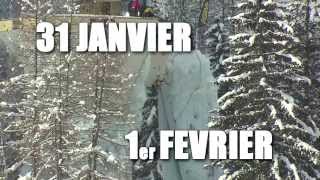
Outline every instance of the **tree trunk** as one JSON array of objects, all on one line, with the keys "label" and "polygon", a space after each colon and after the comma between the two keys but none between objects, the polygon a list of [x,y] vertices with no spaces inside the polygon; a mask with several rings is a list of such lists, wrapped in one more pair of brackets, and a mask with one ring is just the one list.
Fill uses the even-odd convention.
[{"label": "tree trunk", "polygon": [[[37,162],[38,156],[37,142],[35,142],[36,140],[32,142],[32,149],[31,147],[32,154],[32,179],[36,179],[38,172],[38,166]],[[37,38],[37,32],[35,32],[34,36],[35,40],[34,55],[34,80],[37,80],[38,76],[38,54],[36,42]],[[37,124],[38,116],[38,109],[35,105],[34,107],[33,126],[32,135],[35,136],[35,135],[38,130],[36,124]],[[38,14],[39,4],[39,0],[36,0],[35,20],[36,21],[36,26],[38,22]],[[37,96],[35,96],[34,99],[35,102],[37,100]]]}]

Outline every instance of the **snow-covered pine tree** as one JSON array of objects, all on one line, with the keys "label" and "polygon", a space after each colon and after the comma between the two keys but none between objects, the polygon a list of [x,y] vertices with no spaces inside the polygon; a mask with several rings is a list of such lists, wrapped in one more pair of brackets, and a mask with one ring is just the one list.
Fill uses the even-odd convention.
[{"label": "snow-covered pine tree", "polygon": [[312,80],[314,80],[314,84],[315,84],[320,88],[320,39],[320,1],[318,0],[310,0],[310,21],[311,27],[312,37],[309,38],[310,44],[311,53],[310,54],[310,58],[312,59],[309,63],[309,68],[311,72]]},{"label": "snow-covered pine tree", "polygon": [[[226,26],[226,22],[227,20],[223,16],[216,18],[213,24],[211,25],[206,33],[208,37],[207,44],[210,54],[209,59],[210,57],[210,67],[214,77],[217,78],[222,74],[224,73],[224,70],[222,65],[222,61],[228,57],[230,52],[228,36],[229,36],[229,30]],[[224,94],[227,90],[227,86],[223,86],[219,85],[218,97],[219,97]]]},{"label": "snow-covered pine tree", "polygon": [[305,58],[303,62],[305,66],[306,76],[312,79],[312,68],[317,58],[314,53],[318,53],[319,39],[317,38],[319,29],[319,25],[317,21],[318,14],[316,6],[318,5],[317,1],[312,0],[308,0],[302,1],[294,0],[288,2],[286,7],[288,12],[287,18],[290,23],[291,28],[292,27],[294,31],[294,35],[300,39],[300,43],[295,47],[295,51]]},{"label": "snow-covered pine tree", "polygon": [[[290,23],[294,30],[295,35],[300,39],[300,42],[294,49],[295,52],[301,55],[305,68],[304,72],[305,76],[311,80],[311,84],[305,89],[305,98],[304,102],[302,102],[305,107],[306,118],[317,122],[320,117],[320,112],[318,107],[320,106],[320,84],[317,78],[317,73],[319,73],[318,66],[319,68],[320,42],[320,33],[319,14],[318,10],[320,2],[315,0],[309,0],[301,1],[295,0],[293,1],[289,1],[286,7],[288,8],[288,19]],[[320,141],[315,141],[313,145],[320,149]]]},{"label": "snow-covered pine tree", "polygon": [[[6,83],[8,91],[13,90],[20,90],[23,94],[22,99],[13,105],[17,108],[17,113],[11,112],[11,116],[16,117],[15,121],[7,128],[9,132],[17,132],[18,135],[21,135],[17,144],[14,146],[18,148],[19,155],[15,160],[16,163],[10,166],[6,170],[8,174],[20,168],[27,170],[26,174],[20,174],[21,176],[47,179],[54,178],[61,179],[72,176],[70,168],[70,160],[76,146],[77,141],[76,138],[78,134],[71,122],[71,114],[75,112],[70,105],[71,95],[75,93],[70,90],[75,89],[71,84],[71,78],[70,74],[71,68],[64,63],[60,57],[60,63],[54,63],[58,60],[56,56],[52,56],[51,61],[44,61],[46,68],[39,68],[37,78],[35,81],[32,73],[27,71],[23,74],[11,78]],[[35,106],[37,111],[37,117],[35,121],[34,112]],[[21,63],[25,66],[29,62],[25,61]],[[36,101],[31,95],[37,96]],[[19,119],[20,115],[23,117]],[[38,152],[34,155],[32,154]]]},{"label": "snow-covered pine tree", "polygon": [[19,64],[14,56],[11,56],[8,49],[3,41],[1,41],[0,50],[0,105],[0,127],[1,131],[0,138],[1,145],[0,152],[0,165],[1,169],[0,173],[0,177],[11,179],[16,179],[18,174],[17,169],[11,169],[9,173],[7,168],[9,168],[14,164],[17,159],[17,144],[19,133],[11,130],[11,126],[19,117],[19,113],[16,105],[19,101],[21,97],[21,92],[19,88],[16,89],[11,87],[8,82],[9,79],[18,75],[21,74],[21,68],[19,68]]},{"label": "snow-covered pine tree", "polygon": [[[147,99],[144,105],[142,114],[143,118],[143,124],[139,133],[139,147],[156,147],[156,149],[159,149],[159,143],[160,139],[159,134],[159,130],[158,107],[158,86],[154,85],[148,89],[147,95]],[[142,179],[161,180],[162,178],[159,166],[159,154],[158,152],[153,160],[140,160],[134,161],[133,168],[133,179],[137,180]]]},{"label": "snow-covered pine tree", "polygon": [[[24,73],[9,79],[7,83],[8,89],[21,90],[23,97],[15,105],[19,113],[13,113],[14,116],[24,116],[10,124],[10,131],[18,132],[21,136],[17,145],[19,151],[19,155],[16,159],[16,163],[6,169],[7,173],[23,168],[26,174],[21,174],[21,176],[30,177],[37,179],[49,179],[53,178],[60,179],[72,177],[72,171],[70,167],[70,160],[77,142],[76,138],[77,134],[74,127],[71,122],[71,114],[75,112],[70,107],[70,99],[74,93],[71,90],[75,91],[72,81],[72,54],[59,54],[55,52],[51,54],[42,54],[36,51],[34,46],[36,35],[23,34],[18,40],[22,42],[27,39],[31,39],[25,44],[20,46],[21,50],[20,55],[25,58],[21,62],[21,67],[24,68]],[[22,16],[35,17],[37,23],[42,18],[52,15],[54,13],[51,1],[44,2],[39,0],[28,1],[24,0],[19,2],[22,7]]]},{"label": "snow-covered pine tree", "polygon": [[77,148],[78,150],[78,138],[79,134],[74,125],[72,120],[77,114],[76,109],[73,104],[73,101],[76,101],[77,88],[73,74],[74,74],[73,70],[75,65],[74,61],[78,61],[72,55],[72,54],[63,55],[53,56],[52,61],[47,62],[48,68],[43,69],[42,75],[46,81],[46,86],[51,88],[46,93],[43,99],[44,105],[39,112],[40,120],[41,124],[39,124],[39,131],[41,141],[47,142],[39,144],[40,151],[41,167],[38,173],[38,178],[56,178],[57,180],[61,180],[67,178],[75,178],[73,175],[72,163],[71,159],[75,154]]},{"label": "snow-covered pine tree", "polygon": [[258,161],[227,160],[216,162],[226,171],[221,179],[255,179],[259,178],[266,179],[320,179],[319,167],[320,150],[315,147],[313,142],[319,139],[319,134],[318,122],[305,118],[304,108],[302,103],[305,98],[303,88],[311,82],[304,75],[304,65],[300,57],[291,51],[300,40],[294,36],[293,29],[289,26],[284,16],[285,12],[279,2],[274,0],[241,0],[237,6],[237,15],[231,18],[236,33],[231,38],[232,55],[222,62],[226,71],[219,79],[220,84],[228,83],[231,90],[218,99],[220,105],[219,118],[211,127],[226,130],[270,130],[273,135],[273,161]]},{"label": "snow-covered pine tree", "polygon": [[207,34],[209,38],[208,37],[207,43],[210,53],[210,67],[213,72],[213,77],[217,77],[221,74],[222,74],[223,70],[221,66],[222,61],[228,57],[229,56],[228,37],[228,31],[225,27],[225,25],[221,19],[222,18],[216,18],[214,22],[209,28],[206,34]]},{"label": "snow-covered pine tree", "polygon": [[[79,76],[82,76],[82,81],[78,88],[81,94],[78,104],[82,105],[77,109],[78,117],[74,123],[82,126],[80,143],[79,156],[74,158],[74,168],[79,170],[75,174],[78,179],[88,179],[92,180],[101,179],[112,179],[113,177],[126,176],[125,171],[129,164],[129,161],[121,161],[118,159],[124,159],[120,152],[127,146],[122,138],[126,132],[121,130],[120,127],[124,129],[129,124],[123,124],[129,117],[126,111],[128,103],[124,101],[126,90],[126,86],[128,82],[128,78],[123,77],[121,73],[122,62],[121,55],[116,58],[108,54],[104,55],[98,54],[89,57],[80,63],[79,68],[80,72]],[[117,149],[119,154],[114,154],[114,149]],[[112,129],[117,124],[119,129]]]},{"label": "snow-covered pine tree", "polygon": [[[40,156],[40,148],[41,136],[40,129],[42,123],[39,118],[41,114],[41,111],[45,109],[44,104],[45,104],[42,98],[45,92],[42,90],[46,89],[46,84],[39,66],[40,62],[38,53],[34,44],[38,35],[36,33],[29,37],[22,35],[23,38],[27,38],[34,42],[30,44],[30,48],[22,49],[25,57],[30,56],[23,63],[23,68],[30,67],[30,69],[23,74],[14,78],[11,78],[10,83],[16,88],[22,89],[24,96],[18,104],[22,104],[21,110],[25,117],[24,121],[16,121],[14,124],[15,130],[22,134],[19,151],[21,157],[14,166],[22,166],[24,162],[29,162],[31,166],[28,176],[35,178],[39,177],[40,168],[42,160]],[[31,17],[35,19],[35,24],[38,23],[40,18],[44,18],[53,13],[52,1],[34,0],[19,0],[18,3],[21,8],[21,16]]]}]

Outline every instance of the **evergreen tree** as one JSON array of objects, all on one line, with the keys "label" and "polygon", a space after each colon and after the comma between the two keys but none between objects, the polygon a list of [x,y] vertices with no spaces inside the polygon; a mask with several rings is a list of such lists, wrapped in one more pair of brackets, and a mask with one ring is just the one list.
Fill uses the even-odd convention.
[{"label": "evergreen tree", "polygon": [[[58,55],[54,53],[50,54],[42,54],[38,52],[30,46],[20,46],[19,55],[24,58],[19,67],[24,68],[24,73],[12,77],[4,83],[6,92],[21,92],[22,96],[17,103],[11,105],[15,110],[8,113],[16,119],[9,125],[10,132],[15,132],[19,135],[19,141],[14,145],[19,154],[15,159],[15,163],[9,166],[5,170],[5,174],[10,174],[20,168],[29,170],[26,175],[36,179],[49,179],[54,178],[59,180],[72,177],[72,168],[70,168],[70,159],[74,154],[77,143],[76,136],[78,135],[71,121],[71,115],[73,111],[70,100],[75,90],[74,85],[71,83],[73,66],[71,54],[64,55],[62,54]],[[19,1],[22,11],[22,15],[35,17],[37,23],[41,19],[53,14],[53,6],[51,1],[32,0],[34,1]],[[22,34],[19,40],[24,39],[30,39],[31,42],[35,42],[36,35],[28,36],[28,34]]]},{"label": "evergreen tree", "polygon": [[0,177],[11,179],[17,178],[17,169],[12,169],[9,173],[7,169],[13,165],[17,159],[17,151],[16,144],[18,140],[19,133],[14,131],[10,131],[10,127],[13,122],[19,118],[16,118],[18,112],[18,108],[14,105],[20,100],[21,96],[21,92],[17,89],[9,89],[7,85],[8,79],[16,76],[21,73],[21,68],[18,68],[20,63],[17,63],[15,57],[11,56],[4,42],[0,41],[0,88],[1,89],[0,94],[0,130],[1,128],[0,139],[1,144],[0,153]]},{"label": "evergreen tree", "polygon": [[286,10],[277,1],[269,0],[243,0],[237,6],[238,14],[231,19],[236,33],[231,37],[232,55],[223,61],[223,66],[226,71],[219,79],[219,83],[229,85],[230,90],[219,99],[220,108],[218,121],[211,127],[228,130],[270,130],[273,135],[273,161],[240,161],[229,160],[217,162],[221,167],[226,170],[223,179],[306,179],[319,179],[319,160],[320,156],[319,149],[313,145],[319,137],[318,121],[306,118],[306,113],[303,104],[305,97],[304,88],[312,83],[304,74],[304,66],[303,59],[295,52],[299,39],[294,36],[294,32],[285,19]]},{"label": "evergreen tree", "polygon": [[214,23],[209,29],[207,32],[208,36],[209,36],[207,44],[209,48],[210,54],[210,66],[214,77],[218,77],[221,73],[222,75],[223,70],[221,66],[222,61],[228,57],[229,53],[228,42],[227,37],[228,39],[228,32],[223,22],[221,22],[221,19],[217,18]]},{"label": "evergreen tree", "polygon": [[[312,0],[307,0],[305,1],[290,1],[287,6],[289,14],[288,15],[288,19],[290,23],[294,30],[295,35],[300,38],[300,42],[294,49],[295,53],[300,54],[302,58],[304,65],[304,72],[305,76],[311,80],[311,84],[305,89],[305,99],[302,103],[304,106],[306,117],[308,119],[311,121],[317,122],[320,116],[320,112],[318,107],[320,106],[320,84],[317,79],[317,75],[319,71],[316,66],[319,64],[320,46],[319,35],[320,25],[318,21],[319,17],[318,10],[319,6],[319,2]],[[313,142],[315,147],[320,148],[320,140]]]},{"label": "evergreen tree", "polygon": [[308,64],[308,67],[310,71],[310,74],[315,85],[319,88],[320,88],[320,70],[319,72],[320,66],[320,16],[320,1],[316,0],[310,0],[309,3],[310,8],[306,9],[310,11],[310,19],[309,21],[310,25],[308,26],[312,34],[311,38],[309,35],[309,47],[306,47],[306,49],[309,48],[310,55],[310,59],[311,59]]},{"label": "evergreen tree", "polygon": [[[126,176],[124,173],[129,164],[129,160],[124,161],[120,152],[127,146],[124,142],[124,138],[126,131],[127,124],[123,124],[131,117],[126,108],[128,104],[125,100],[126,89],[129,79],[123,76],[121,71],[122,63],[120,54],[117,58],[107,55],[95,54],[81,59],[77,59],[78,63],[78,77],[83,81],[79,83],[77,88],[79,92],[77,102],[80,105],[76,111],[77,115],[74,124],[78,124],[79,128],[84,129],[80,131],[81,137],[79,141],[81,147],[78,151],[78,157],[74,157],[73,162],[74,169],[77,169],[75,175],[77,179],[88,179],[92,180],[101,179],[108,179],[111,177]],[[112,153],[113,149],[117,149],[119,154]],[[120,127],[116,130],[111,128],[117,125]]]},{"label": "evergreen tree", "polygon": [[[227,58],[228,57],[230,52],[229,51],[228,33],[229,29],[226,28],[226,24],[224,18],[225,17],[221,18],[216,18],[215,22],[212,24],[207,32],[208,39],[207,43],[210,54],[209,58],[210,62],[210,67],[212,71],[215,78],[218,78],[222,73],[223,75],[224,71],[222,64],[223,60]],[[219,88],[218,97],[219,97],[224,94],[227,90],[227,86],[222,87],[221,84]]]},{"label": "evergreen tree", "polygon": [[[139,133],[139,147],[156,147],[156,149],[160,149],[159,144],[160,139],[159,132],[158,106],[158,85],[153,85],[152,87],[148,88],[147,99],[144,105],[142,114],[143,118],[143,124]],[[157,151],[156,156],[153,160],[140,160],[134,161],[133,170],[133,175],[134,179],[144,179],[146,178],[152,180],[161,180],[162,178],[159,166],[159,154]]]}]

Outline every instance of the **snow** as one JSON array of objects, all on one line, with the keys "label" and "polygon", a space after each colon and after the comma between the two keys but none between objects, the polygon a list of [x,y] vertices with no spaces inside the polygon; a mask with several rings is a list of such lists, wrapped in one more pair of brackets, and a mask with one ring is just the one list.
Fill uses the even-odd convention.
[{"label": "snow", "polygon": [[134,77],[134,76],[131,72],[128,76],[128,79],[130,79]]},{"label": "snow", "polygon": [[277,24],[289,33],[293,34],[294,32],[293,28],[292,27],[288,25],[288,22],[282,21],[277,21]]},{"label": "snow", "polygon": [[316,1],[311,1],[311,8],[312,6],[310,14],[311,17],[309,18],[313,21],[317,21],[315,20],[319,17],[320,13],[319,14],[320,6],[317,4],[319,4],[319,0],[314,0]]},{"label": "snow", "polygon": [[296,117],[293,111],[293,109],[296,105],[294,101],[294,98],[288,94],[282,91],[279,91],[283,99],[281,102],[282,108],[286,110],[289,115],[294,118]]},{"label": "snow", "polygon": [[32,80],[31,83],[31,84],[35,85],[35,87],[39,88],[45,85],[46,84],[44,79],[42,77],[38,77],[36,80]]},{"label": "snow", "polygon": [[9,105],[5,102],[0,102],[0,107],[7,107]]},{"label": "snow", "polygon": [[237,8],[241,8],[246,5],[248,4],[245,2],[243,3],[237,3],[236,6]]},{"label": "snow", "polygon": [[280,131],[281,130],[285,129],[283,124],[281,120],[279,119],[278,118],[275,122],[275,125],[279,127]]},{"label": "snow", "polygon": [[279,163],[278,154],[274,154],[273,161],[272,171],[275,176],[275,179],[278,180],[282,180],[282,179],[279,172]]},{"label": "snow", "polygon": [[310,86],[312,83],[311,79],[305,76],[302,76],[298,74],[297,75],[296,73],[294,78],[290,78],[298,82],[300,82],[300,81],[308,83]]},{"label": "snow", "polygon": [[286,109],[286,110],[289,114],[291,117],[295,118],[295,113],[294,115],[293,109],[295,105],[293,102],[289,102],[285,100],[284,100],[282,101],[281,102],[282,108]]},{"label": "snow", "polygon": [[18,180],[32,180],[32,179],[31,175],[27,175],[25,176],[20,176],[19,175]]},{"label": "snow", "polygon": [[249,45],[250,47],[254,45],[255,41],[256,38],[258,34],[253,34],[249,39]]},{"label": "snow", "polygon": [[108,162],[112,163],[116,163],[116,157],[115,159],[114,154],[113,156],[112,154],[108,156],[107,161]]},{"label": "snow", "polygon": [[253,73],[249,71],[250,72],[246,72],[238,75],[226,77],[222,76],[219,77],[218,82],[222,82],[235,81],[239,81],[247,78],[251,76],[250,75]]},{"label": "snow", "polygon": [[267,0],[269,1],[265,1],[263,2],[264,6],[268,6],[269,5],[274,4],[273,0]]},{"label": "snow", "polygon": [[225,109],[234,103],[235,99],[236,98],[230,98],[225,101],[224,102],[221,106],[220,108],[223,109]]},{"label": "snow", "polygon": [[223,61],[223,65],[225,65],[227,63],[231,63],[235,60],[238,60],[245,59],[251,55],[249,54],[244,54],[242,55],[235,55],[228,58]]},{"label": "snow", "polygon": [[92,120],[95,120],[96,119],[96,115],[94,114],[88,114],[87,117],[88,118]]},{"label": "snow", "polygon": [[25,74],[17,76],[16,76],[12,78],[10,78],[10,82],[13,83],[15,83],[19,81],[27,75]]},{"label": "snow", "polygon": [[276,54],[283,56],[284,56],[290,59],[291,59],[292,62],[297,64],[297,65],[301,66],[302,64],[301,60],[297,57],[296,57],[291,54],[285,54],[281,52]]},{"label": "snow", "polygon": [[32,4],[29,0],[22,0],[22,2],[34,9],[36,8],[36,6],[33,2]]},{"label": "snow", "polygon": [[218,104],[221,104],[223,102],[229,97],[233,95],[237,94],[237,92],[241,91],[238,89],[234,89],[230,91],[229,91],[222,96],[218,99]]},{"label": "snow", "polygon": [[238,40],[243,38],[247,38],[251,36],[250,34],[246,33],[237,33],[237,34],[230,36],[229,37],[230,41],[233,41]]},{"label": "snow", "polygon": [[208,123],[208,127],[211,128],[215,126],[216,125],[216,121],[211,121]]},{"label": "snow", "polygon": [[259,83],[261,87],[262,86],[265,87],[269,85],[266,83],[266,78],[261,78]]},{"label": "snow", "polygon": [[[269,89],[275,91],[281,94],[282,99],[281,101],[281,105],[284,110],[286,110],[286,111],[298,124],[302,126],[302,129],[298,128],[295,128],[301,130],[308,133],[313,136],[316,137],[320,137],[319,131],[315,130],[311,127],[309,126],[303,121],[299,119],[295,116],[294,111],[293,111],[296,106],[297,108],[297,106],[294,101],[294,98],[288,94],[283,92],[283,91],[278,90],[274,89]],[[292,126],[288,128],[291,128],[295,126]]]},{"label": "snow", "polygon": [[242,23],[246,20],[248,19],[244,18],[245,14],[246,13],[239,13],[239,14],[231,18],[234,19],[241,20]]},{"label": "snow", "polygon": [[85,101],[79,101],[79,105],[85,105],[86,104]]},{"label": "snow", "polygon": [[277,112],[274,106],[272,105],[268,105],[268,106],[270,109],[271,110],[270,115],[272,118],[276,118]]},{"label": "snow", "polygon": [[293,146],[297,147],[302,150],[308,152],[312,153],[314,155],[311,157],[311,161],[312,160],[314,164],[318,164],[319,162],[320,161],[316,158],[320,157],[320,151],[314,147],[310,145],[310,144],[303,141],[298,138],[294,138],[290,136],[288,137],[287,138],[287,139],[295,142],[295,145]]},{"label": "snow", "polygon": [[301,180],[299,174],[297,170],[297,166],[296,168],[295,164],[291,163],[287,157],[283,156],[279,156],[279,160],[280,158],[285,164],[288,169],[291,169],[294,175],[295,180]]},{"label": "snow", "polygon": [[48,123],[42,123],[44,124],[39,124],[39,129],[42,130],[48,130],[49,128],[50,127]]}]

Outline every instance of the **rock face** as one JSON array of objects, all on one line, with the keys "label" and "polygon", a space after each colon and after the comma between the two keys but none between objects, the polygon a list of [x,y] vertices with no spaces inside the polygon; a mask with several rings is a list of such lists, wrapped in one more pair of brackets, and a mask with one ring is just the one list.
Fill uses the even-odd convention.
[{"label": "rock face", "polygon": [[[198,50],[190,54],[173,55],[170,59],[168,67],[168,75],[166,79],[167,82],[162,86],[159,95],[159,113],[160,129],[174,129],[181,130],[194,129],[199,130],[207,129],[208,119],[208,112],[217,107],[216,103],[217,97],[216,99],[217,90],[213,83],[213,81],[209,67],[209,62],[207,58],[202,55]],[[204,168],[206,161],[197,161],[191,160],[183,161],[171,160],[169,161],[162,161],[161,164],[163,171],[164,179],[189,180],[200,179],[204,180],[209,179],[210,171]]]},{"label": "rock face", "polygon": [[[147,100],[146,95],[147,89],[155,85],[150,81],[156,82],[161,79],[161,84],[158,84],[157,96],[158,108],[157,114],[159,126],[153,129],[176,129],[180,130],[195,129],[207,129],[208,119],[208,112],[217,107],[216,103],[217,99],[217,89],[214,85],[209,66],[209,60],[198,51],[195,51],[189,54],[174,54],[167,58],[162,60],[163,65],[159,65],[154,68],[153,63],[149,58],[145,58],[143,65],[141,66],[141,70],[131,97],[131,101],[135,102],[131,110],[135,110],[135,114],[139,114],[138,112]],[[162,171],[161,174],[165,180],[174,179],[174,180],[215,179],[219,176],[219,171],[214,169],[204,169],[205,161],[195,161],[191,160],[185,161],[169,160],[171,161],[159,161],[158,165],[158,169]],[[152,175],[145,173],[149,175],[144,178],[141,177],[136,179],[142,180],[159,179]],[[142,126],[147,123],[144,118],[140,116],[137,121],[140,119]],[[149,128],[141,128],[142,131]],[[159,77],[157,79],[150,77]]]}]

